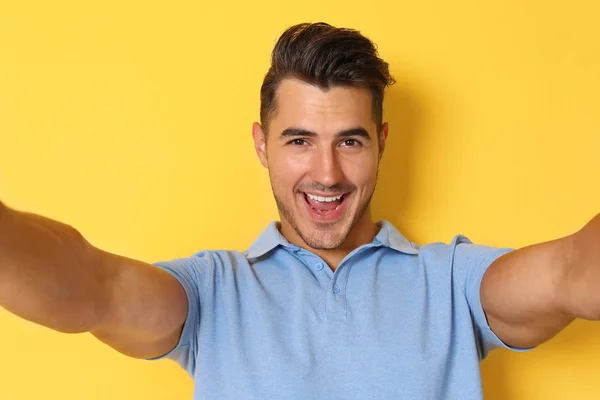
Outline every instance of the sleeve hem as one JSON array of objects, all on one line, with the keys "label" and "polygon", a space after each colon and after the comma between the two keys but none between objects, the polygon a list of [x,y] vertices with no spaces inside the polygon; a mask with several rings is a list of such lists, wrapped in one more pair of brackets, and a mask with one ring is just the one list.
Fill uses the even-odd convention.
[{"label": "sleeve hem", "polygon": [[196,309],[192,303],[191,288],[189,288],[186,282],[170,271],[170,269],[166,268],[159,264],[154,264],[155,266],[164,270],[176,279],[183,288],[186,295],[188,308],[186,318],[178,341],[175,347],[163,355],[145,359],[149,361],[159,360],[167,358],[178,351],[191,345],[188,343],[182,343],[186,338],[190,337],[190,331],[195,324],[193,320],[198,317],[192,315],[193,309]]},{"label": "sleeve hem", "polygon": [[503,348],[517,352],[525,352],[534,349],[535,347],[526,348],[514,347],[506,343],[499,338],[489,325],[485,312],[481,303],[481,284],[486,271],[497,258],[513,250],[511,249],[504,249],[505,251],[486,261],[487,265],[478,276],[476,282],[477,292],[476,303],[473,311],[475,320],[479,322],[479,326],[486,331],[481,333],[489,340],[490,340],[499,348]]}]

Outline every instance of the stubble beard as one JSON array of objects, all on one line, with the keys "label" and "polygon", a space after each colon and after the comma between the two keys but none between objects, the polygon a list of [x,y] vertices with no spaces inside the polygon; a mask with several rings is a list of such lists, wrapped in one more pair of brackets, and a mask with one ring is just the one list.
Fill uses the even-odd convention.
[{"label": "stubble beard", "polygon": [[[375,189],[376,183],[364,204],[360,206],[351,223],[348,228],[336,236],[324,234],[309,235],[308,233],[301,230],[294,215],[291,208],[286,205],[277,195],[273,189],[273,180],[271,180],[272,191],[279,211],[282,217],[288,222],[303,241],[311,248],[317,250],[331,250],[340,247],[346,240],[348,236],[356,226],[369,208]],[[378,172],[374,181],[377,182]]]}]

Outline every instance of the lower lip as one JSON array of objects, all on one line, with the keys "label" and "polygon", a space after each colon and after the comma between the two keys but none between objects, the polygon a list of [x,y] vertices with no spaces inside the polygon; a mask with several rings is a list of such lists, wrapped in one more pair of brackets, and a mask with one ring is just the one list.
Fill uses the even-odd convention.
[{"label": "lower lip", "polygon": [[303,201],[309,213],[314,220],[321,222],[330,222],[339,219],[344,209],[349,194],[345,194],[341,203],[336,209],[326,214],[323,214],[313,209],[306,199],[306,194],[302,193]]}]

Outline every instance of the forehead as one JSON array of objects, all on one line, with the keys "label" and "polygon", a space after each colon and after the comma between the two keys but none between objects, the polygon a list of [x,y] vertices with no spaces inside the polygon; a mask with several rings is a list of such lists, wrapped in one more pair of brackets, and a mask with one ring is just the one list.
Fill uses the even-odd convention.
[{"label": "forehead", "polygon": [[363,127],[370,131],[376,127],[372,117],[372,96],[368,88],[340,86],[324,89],[312,85],[295,79],[284,79],[280,84],[277,90],[276,97],[277,110],[271,121],[271,129],[275,132],[279,132],[292,126],[305,129],[324,134],[330,132],[334,133],[348,128]]}]

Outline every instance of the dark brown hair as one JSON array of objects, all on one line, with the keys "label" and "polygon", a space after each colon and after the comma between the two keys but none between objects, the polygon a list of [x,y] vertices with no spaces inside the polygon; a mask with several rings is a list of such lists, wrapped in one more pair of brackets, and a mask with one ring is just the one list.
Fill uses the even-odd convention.
[{"label": "dark brown hair", "polygon": [[272,52],[271,65],[264,79],[261,89],[261,103],[260,114],[261,124],[266,133],[271,118],[277,112],[276,92],[281,81],[286,78],[295,78],[323,89],[339,86],[367,87],[372,94],[373,116],[379,133],[382,122],[384,89],[395,82],[389,71],[388,63],[379,57],[375,44],[356,30],[335,27],[321,21],[320,23],[304,23],[292,26],[285,31],[278,40]]}]

